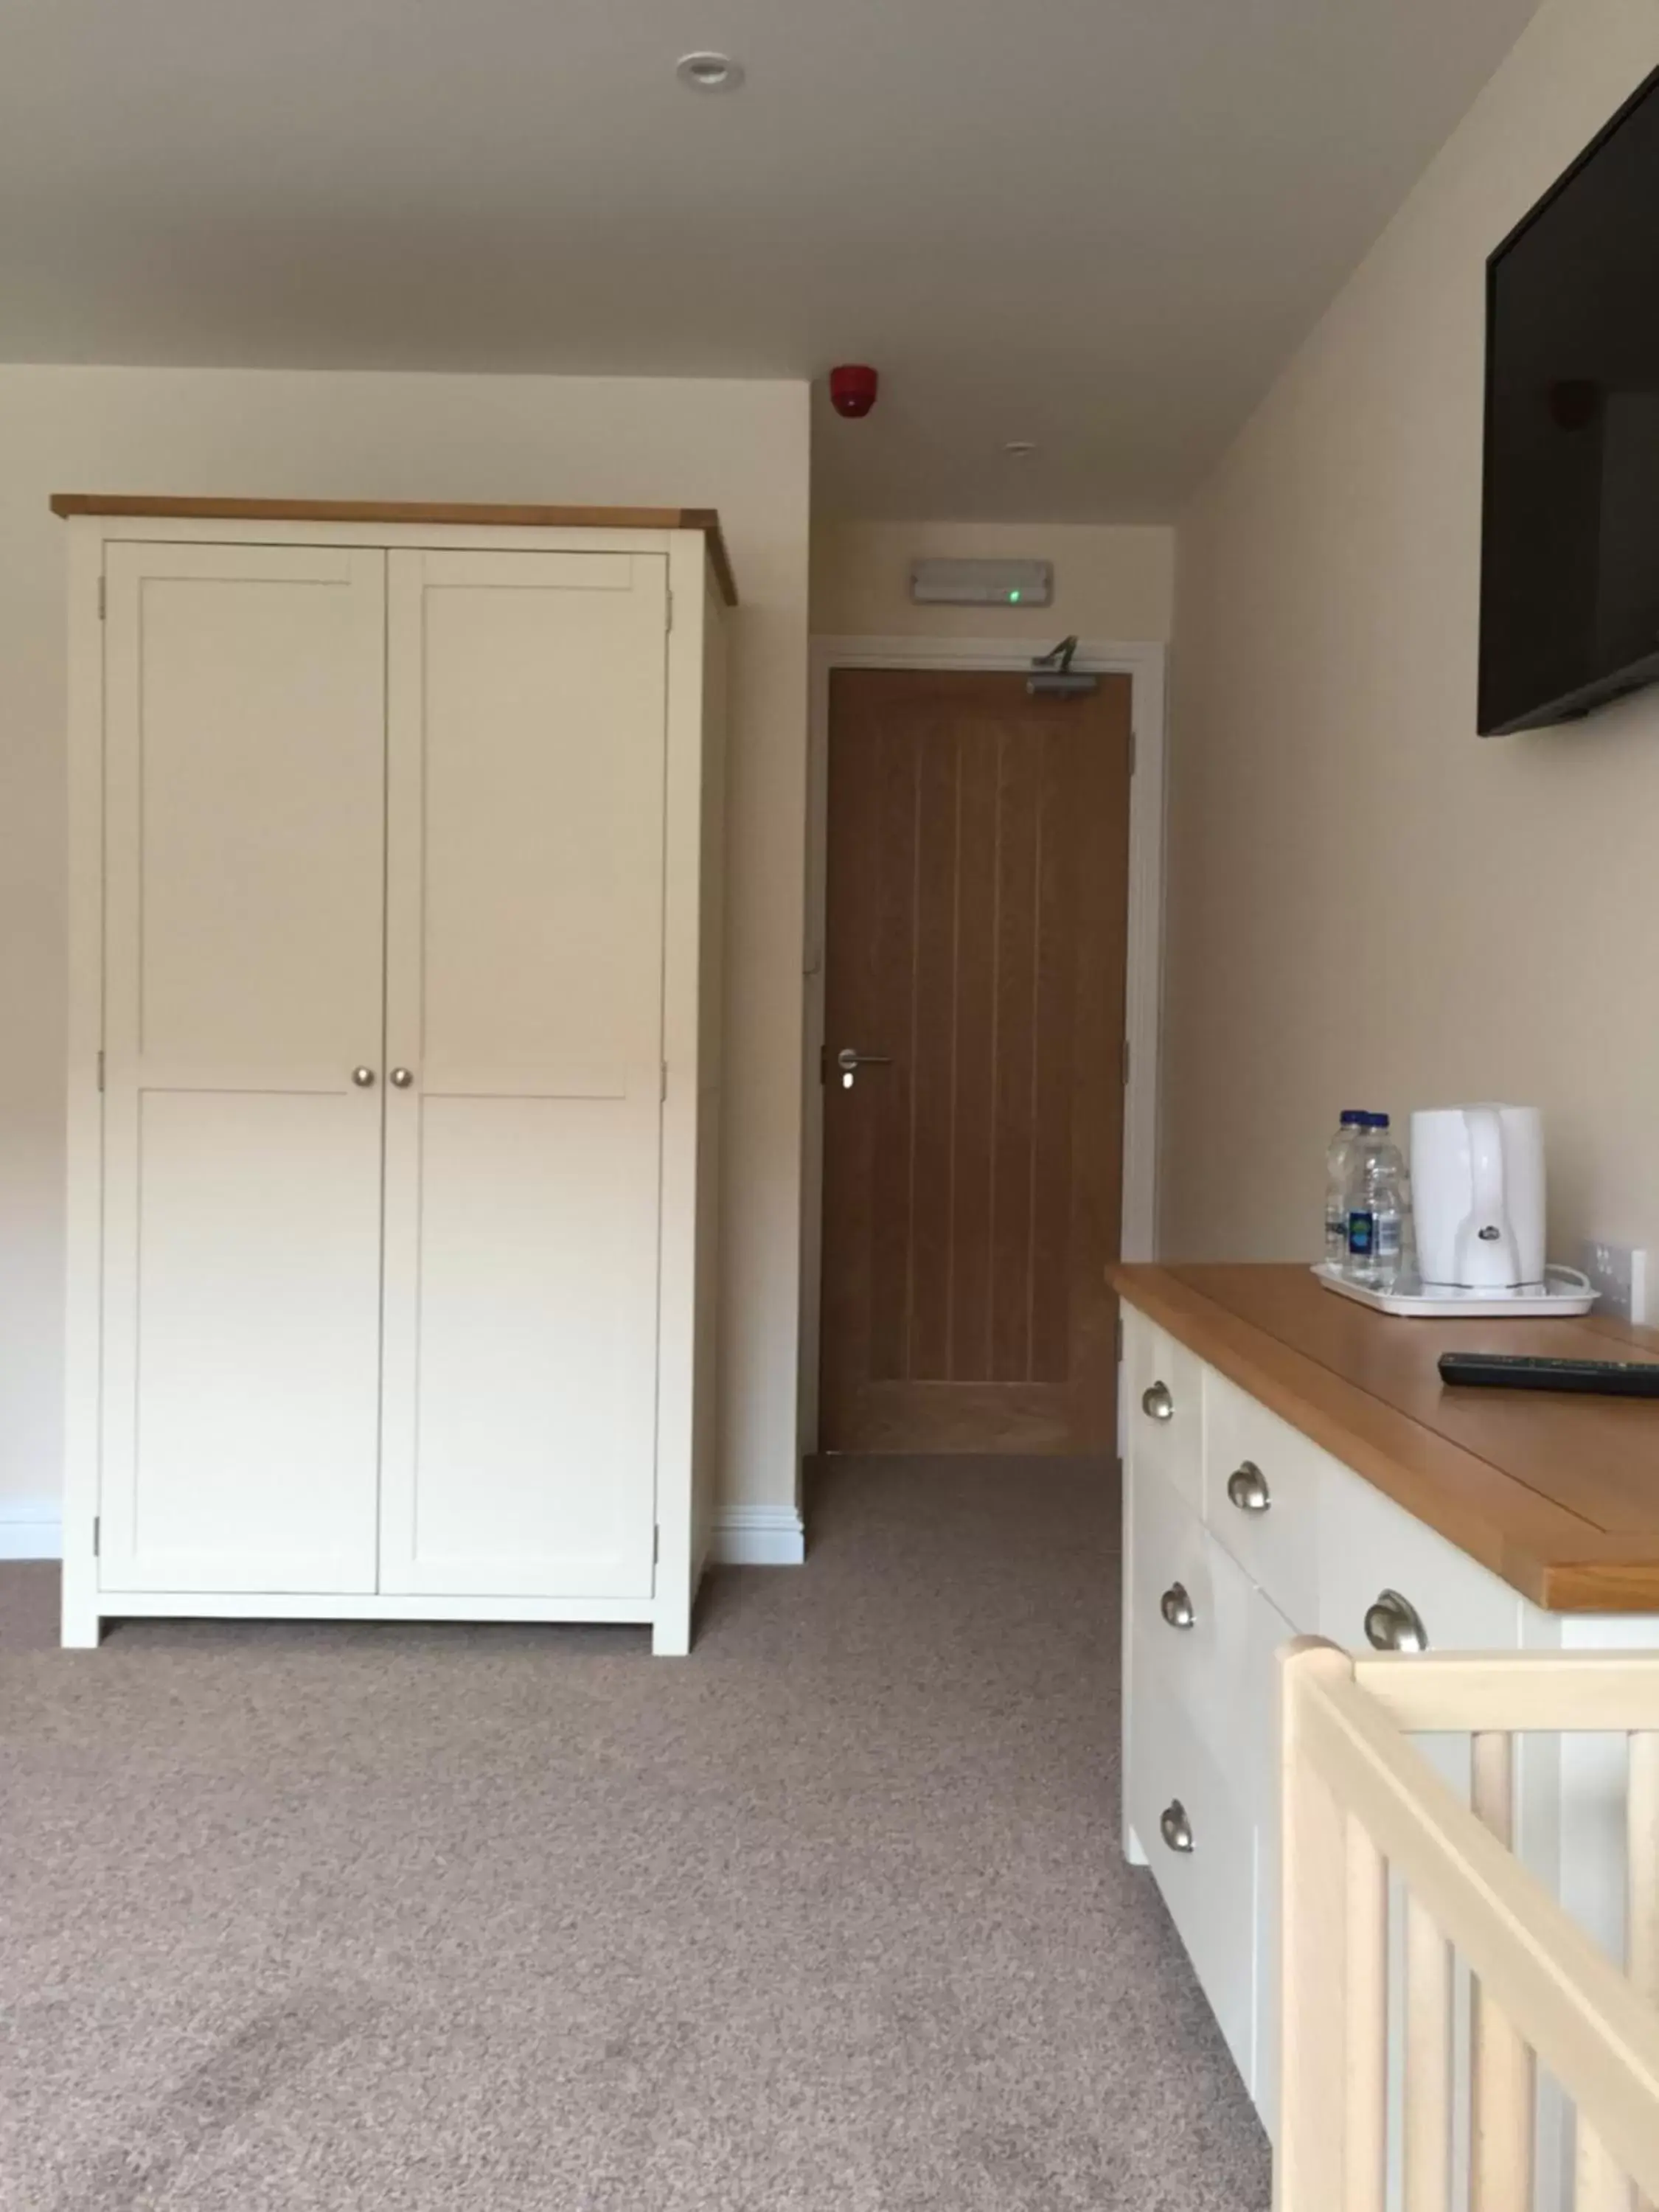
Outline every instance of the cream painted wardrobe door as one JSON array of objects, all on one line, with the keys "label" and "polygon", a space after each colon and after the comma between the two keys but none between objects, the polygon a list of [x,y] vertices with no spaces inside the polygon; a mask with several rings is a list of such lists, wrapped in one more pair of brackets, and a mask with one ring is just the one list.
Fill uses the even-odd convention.
[{"label": "cream painted wardrobe door", "polygon": [[380,1076],[383,1020],[385,555],[372,550],[124,544],[107,551],[106,624],[105,1202],[100,1585],[105,1591],[367,1592],[375,1586],[382,1090],[353,1083],[354,1066]]},{"label": "cream painted wardrobe door", "polygon": [[393,551],[390,559],[387,1207],[380,1588],[391,1593],[642,1597],[653,1592],[661,1048],[666,562],[659,555]]}]

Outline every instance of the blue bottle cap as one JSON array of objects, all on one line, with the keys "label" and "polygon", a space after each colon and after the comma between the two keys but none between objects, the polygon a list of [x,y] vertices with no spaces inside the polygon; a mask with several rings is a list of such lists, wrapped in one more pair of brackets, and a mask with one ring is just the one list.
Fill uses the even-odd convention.
[{"label": "blue bottle cap", "polygon": [[1385,1129],[1390,1127],[1390,1115],[1386,1113],[1371,1113],[1367,1118],[1370,1126],[1374,1128]]},{"label": "blue bottle cap", "polygon": [[1364,1125],[1368,1118],[1366,1112],[1363,1109],[1345,1109],[1340,1111],[1340,1125]]}]

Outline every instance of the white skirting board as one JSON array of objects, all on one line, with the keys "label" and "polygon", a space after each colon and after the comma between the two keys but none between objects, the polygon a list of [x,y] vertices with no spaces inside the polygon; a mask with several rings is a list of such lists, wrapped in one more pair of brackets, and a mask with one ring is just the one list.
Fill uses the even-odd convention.
[{"label": "white skirting board", "polygon": [[805,1528],[799,1511],[793,1507],[735,1506],[718,1510],[714,1518],[711,1558],[714,1565],[740,1566],[796,1566],[805,1563]]},{"label": "white skirting board", "polygon": [[61,1514],[56,1501],[26,1499],[0,1500],[0,1560],[54,1560],[62,1557]]},{"label": "white skirting board", "polygon": [[[805,1559],[804,1525],[798,1510],[782,1507],[736,1507],[721,1510],[715,1516],[711,1552],[713,1565],[799,1566]],[[46,1501],[0,1501],[0,1560],[52,1560],[62,1556],[61,1518],[56,1504]]]}]

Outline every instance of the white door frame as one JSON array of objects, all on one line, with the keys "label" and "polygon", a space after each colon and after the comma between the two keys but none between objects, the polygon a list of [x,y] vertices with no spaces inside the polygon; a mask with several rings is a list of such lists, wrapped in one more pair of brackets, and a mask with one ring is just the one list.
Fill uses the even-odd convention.
[{"label": "white door frame", "polygon": [[[1163,962],[1165,795],[1166,647],[1162,642],[1084,641],[1071,664],[1079,672],[1127,674],[1131,679],[1133,736],[1126,966],[1126,1067],[1121,1254],[1126,1260],[1147,1261],[1156,1257],[1159,1064]],[[823,1153],[823,955],[826,912],[828,750],[830,675],[838,667],[938,671],[1029,671],[1037,641],[1031,640],[918,637],[820,636],[811,640],[805,1051],[805,1066],[800,1433],[808,1453],[817,1444]]]}]

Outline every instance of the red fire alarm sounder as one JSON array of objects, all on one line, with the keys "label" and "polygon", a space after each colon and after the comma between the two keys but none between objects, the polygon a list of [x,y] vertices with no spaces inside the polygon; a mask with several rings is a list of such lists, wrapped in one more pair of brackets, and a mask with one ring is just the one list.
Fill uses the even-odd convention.
[{"label": "red fire alarm sounder", "polygon": [[837,413],[845,417],[857,419],[867,416],[873,407],[878,395],[878,378],[876,369],[865,365],[843,365],[834,368],[830,373],[829,384],[830,400]]}]

